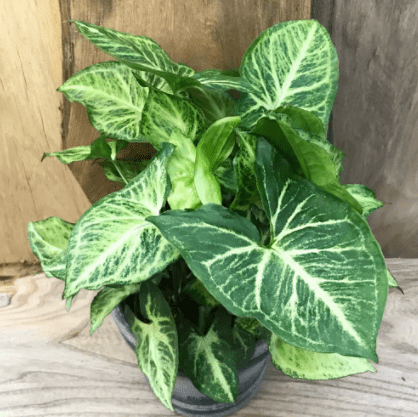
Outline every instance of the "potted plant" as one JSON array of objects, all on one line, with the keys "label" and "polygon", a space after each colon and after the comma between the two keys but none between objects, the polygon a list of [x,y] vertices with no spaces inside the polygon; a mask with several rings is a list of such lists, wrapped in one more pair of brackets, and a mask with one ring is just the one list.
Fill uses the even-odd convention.
[{"label": "potted plant", "polygon": [[[360,184],[340,184],[344,153],[326,140],[326,128],[338,85],[338,57],[327,30],[315,20],[291,21],[274,25],[263,32],[246,51],[238,71],[207,70],[199,72],[171,60],[164,50],[150,38],[132,35],[72,19],[85,38],[117,60],[91,65],[71,77],[58,89],[70,100],[86,106],[90,122],[101,134],[91,145],[44,154],[43,158],[55,156],[64,163],[98,158],[106,176],[124,186],[93,204],[75,224],[56,217],[29,223],[28,232],[32,252],[39,258],[46,276],[64,280],[68,310],[74,297],[81,289],[100,290],[91,304],[91,334],[112,311],[123,335],[134,346],[139,365],[155,394],[170,411],[177,377],[183,376],[211,401],[195,411],[200,415],[228,415],[236,410],[241,374],[256,356],[262,359],[253,381],[263,375],[268,353],[275,368],[296,379],[330,379],[375,370],[369,360],[377,362],[376,340],[390,286],[397,286],[366,220],[371,212],[383,206],[373,191]],[[132,162],[116,158],[119,152],[130,143],[147,141],[159,152],[149,161]],[[178,401],[174,410],[186,415],[194,415]],[[241,91],[239,99],[233,99],[229,90]]]}]

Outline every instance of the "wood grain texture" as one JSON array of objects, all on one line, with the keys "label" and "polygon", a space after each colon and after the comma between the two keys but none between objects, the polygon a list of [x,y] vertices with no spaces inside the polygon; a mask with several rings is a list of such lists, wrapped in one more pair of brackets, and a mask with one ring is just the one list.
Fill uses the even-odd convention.
[{"label": "wood grain texture", "polygon": [[[111,317],[107,317],[100,328],[90,338],[89,333],[89,306],[97,291],[80,291],[68,313],[61,297],[64,286],[63,282],[40,275],[15,279],[15,290],[9,305],[0,309],[0,332],[2,339],[0,346],[0,413],[1,417],[50,416],[174,416],[159,401],[146,384],[146,379],[137,366],[135,354],[124,341]],[[416,331],[418,312],[418,259],[388,259],[386,264],[404,291],[404,296],[398,289],[390,289],[387,305],[377,341],[379,364],[375,364],[378,373],[367,373],[329,381],[302,381],[285,376],[270,364],[260,391],[246,407],[234,415],[238,416],[305,417],[321,416],[328,417],[375,417],[390,416],[409,417],[418,416],[418,335]]]},{"label": "wood grain texture", "polygon": [[368,220],[372,230],[386,257],[416,258],[418,254],[418,163],[418,86],[417,82],[418,64],[416,48],[418,41],[418,28],[416,21],[418,14],[418,2],[410,0],[400,2],[380,2],[373,0],[336,1],[317,0],[313,3],[328,4],[332,9],[321,12],[321,8],[312,11],[315,18],[327,20],[332,15],[332,39],[338,52],[340,73],[339,86],[333,110],[333,143],[346,153],[342,183],[361,183],[375,191],[378,199],[386,203],[384,207],[371,214]]},{"label": "wood grain texture", "polygon": [[27,226],[30,221],[42,220],[51,216],[59,216],[68,221],[75,221],[90,205],[80,186],[76,181],[69,169],[56,160],[46,160],[40,163],[43,152],[61,149],[61,116],[59,108],[62,99],[61,94],[55,91],[62,82],[61,66],[62,56],[60,45],[60,19],[57,2],[50,0],[40,0],[28,2],[21,0],[2,0],[0,10],[0,117],[1,121],[0,134],[0,147],[2,152],[0,166],[0,263],[37,260],[31,253],[26,231]]},{"label": "wood grain texture", "polygon": [[[161,45],[175,62],[183,62],[198,71],[210,68],[229,69],[238,67],[244,52],[251,43],[263,30],[281,21],[310,18],[310,0],[275,1],[251,0],[214,0],[155,0],[151,2],[146,0],[115,2],[111,0],[60,0],[63,24],[62,31],[68,34],[62,49],[66,52],[64,56],[64,67],[70,70],[69,76],[92,64],[114,59],[96,48],[77,31],[74,24],[69,24],[66,19],[77,19],[132,34],[148,36]],[[90,144],[100,135],[89,123],[86,110],[81,104],[68,102],[63,115],[64,126],[62,131],[69,133],[63,137],[63,148]],[[92,203],[111,192],[121,188],[119,184],[110,182],[104,177],[101,167],[90,162],[73,163],[70,168]],[[121,157],[130,158],[140,155],[148,158],[156,152],[150,144],[132,144],[121,153]]]}]

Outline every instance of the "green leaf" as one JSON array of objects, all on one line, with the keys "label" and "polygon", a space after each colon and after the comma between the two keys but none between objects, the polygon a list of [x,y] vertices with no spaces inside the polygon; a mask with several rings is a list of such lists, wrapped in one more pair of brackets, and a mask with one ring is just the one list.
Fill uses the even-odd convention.
[{"label": "green leaf", "polygon": [[64,281],[65,277],[65,257],[69,239],[75,225],[60,218],[54,216],[41,221],[34,222],[30,222],[27,229],[30,246],[33,253],[39,260],[46,276],[50,278],[54,277]]},{"label": "green leaf", "polygon": [[388,269],[387,268],[386,273],[389,287],[395,287],[395,288],[399,287],[399,286],[396,280]]},{"label": "green leaf", "polygon": [[190,94],[190,100],[201,110],[204,115],[206,123],[209,125],[218,120],[227,117],[236,115],[235,112],[235,101],[229,93],[219,88],[204,86],[190,88],[186,91]]},{"label": "green leaf", "polygon": [[342,186],[359,202],[363,209],[363,215],[365,219],[374,211],[384,206],[384,203],[376,199],[376,194],[370,189],[363,185],[359,184],[346,184]]},{"label": "green leaf", "polygon": [[120,139],[130,142],[143,142],[144,138],[140,131],[140,125],[143,109],[149,94],[149,88],[140,86],[129,67],[117,62],[109,61],[92,65],[76,73],[63,84],[57,91],[64,93],[68,100],[80,103],[86,107],[90,123],[100,132],[111,138]]},{"label": "green leaf", "polygon": [[91,146],[82,146],[71,148],[61,151],[50,153],[44,153],[41,161],[46,157],[57,157],[62,163],[67,164],[77,161],[90,160],[99,158],[103,158],[107,160],[115,160],[118,153],[127,146],[130,142],[119,140],[108,142],[106,140],[106,135],[102,135],[94,141]]},{"label": "green leaf", "polygon": [[190,78],[194,74],[194,70],[184,64],[178,63],[174,63],[160,45],[148,37],[144,36],[137,36],[96,25],[78,20],[70,20],[70,22],[74,22],[80,33],[97,47],[110,55],[122,63],[137,70],[150,72],[160,77],[164,78],[169,85],[171,90],[175,92],[180,88],[190,85],[199,85],[198,81]]},{"label": "green leaf", "polygon": [[237,76],[233,76],[225,74],[225,72],[217,69],[209,69],[199,72],[195,72],[192,77],[199,81],[199,82],[205,86],[216,87],[220,88],[224,90],[236,90],[240,91],[251,92],[252,88],[249,82],[243,78]]},{"label": "green leaf", "polygon": [[149,166],[123,189],[108,195],[91,206],[81,217],[76,224],[70,238],[68,246],[66,283],[63,297],[66,298],[76,293],[82,288],[94,290],[108,284],[124,285],[137,283],[146,280],[163,269],[178,257],[178,251],[163,238],[157,228],[144,219],[150,215],[157,215],[165,204],[170,187],[166,169],[167,160],[173,152],[174,146],[167,143],[158,154],[153,157]]},{"label": "green leaf", "polygon": [[239,150],[234,159],[234,169],[237,180],[238,190],[230,207],[231,210],[235,211],[243,216],[245,216],[251,205],[259,196],[259,193],[257,187],[254,166],[256,155],[256,136],[244,131],[237,130],[240,146]]},{"label": "green leaf", "polygon": [[321,353],[308,351],[288,344],[278,338],[276,335],[272,334],[268,345],[273,364],[278,370],[291,377],[307,380],[326,380],[345,377],[351,375],[367,372],[376,372],[375,368],[364,358],[345,356],[335,353]]},{"label": "green leaf", "polygon": [[242,368],[250,359],[255,351],[255,347],[257,340],[254,335],[245,330],[241,327],[235,324],[234,323],[233,332],[233,337],[235,346],[234,351],[235,358],[238,369]]},{"label": "green leaf", "polygon": [[193,299],[201,305],[209,307],[214,307],[220,304],[219,301],[214,298],[207,290],[203,283],[193,275],[191,279],[187,283],[182,290],[182,293],[189,295]]},{"label": "green leaf", "polygon": [[157,397],[169,410],[174,411],[172,405],[171,401],[175,383],[177,378],[179,359],[178,338],[176,326],[170,307],[163,295],[157,286],[148,281],[141,284],[141,290],[139,294],[141,309],[144,315],[151,323],[144,323],[135,316],[128,306],[125,307],[125,316],[128,322],[130,329],[136,338],[136,344],[135,351],[140,369],[147,377],[153,391]]},{"label": "green leaf", "polygon": [[139,292],[142,284],[137,284],[127,285],[117,288],[112,288],[108,287],[103,289],[96,295],[91,304],[90,313],[90,336],[101,326],[103,319],[126,298],[130,295]]},{"label": "green leaf", "polygon": [[235,321],[235,325],[241,328],[254,336],[258,340],[263,338],[267,340],[271,332],[263,326],[261,324],[257,319],[250,317],[237,317]]},{"label": "green leaf", "polygon": [[178,130],[172,132],[168,141],[176,146],[174,153],[170,158],[167,165],[167,171],[169,175],[172,187],[168,200],[171,209],[188,208],[198,207],[201,203],[194,182],[194,171],[196,156],[196,148],[191,139],[185,136]]},{"label": "green leaf", "polygon": [[234,129],[241,121],[240,117],[236,116],[221,119],[213,123],[203,134],[197,146],[194,176],[194,181],[197,193],[202,203],[205,204],[210,202],[222,204],[222,196],[220,184],[213,172],[228,158],[234,147],[235,143],[235,136]]},{"label": "green leaf", "polygon": [[129,161],[118,159],[119,160],[110,161],[106,160],[98,163],[104,168],[104,173],[109,180],[119,182],[123,185],[125,185],[131,181],[140,173],[149,166],[150,160],[133,161]]},{"label": "green leaf", "polygon": [[227,158],[222,164],[214,173],[219,182],[221,186],[221,191],[224,187],[224,193],[233,193],[233,194],[237,193],[238,189],[237,181],[235,172],[230,158]]},{"label": "green leaf", "polygon": [[248,81],[253,89],[251,93],[243,93],[238,102],[238,113],[243,119],[243,126],[250,128],[255,125],[259,118],[285,104],[289,104],[312,112],[319,117],[323,126],[327,127],[330,114],[338,86],[338,60],[337,53],[326,28],[315,20],[298,20],[280,23],[265,30],[251,45],[244,54],[240,68],[240,76]]},{"label": "green leaf", "polygon": [[179,358],[180,368],[192,381],[194,386],[203,394],[216,401],[226,403],[232,403],[236,401],[238,393],[238,376],[234,350],[235,345],[233,339],[231,317],[221,305],[217,310],[214,320],[209,330],[206,335],[200,336],[194,329],[189,322],[180,315],[177,320],[179,339]]},{"label": "green leaf", "polygon": [[143,112],[141,127],[141,132],[154,147],[159,150],[163,142],[169,142],[171,134],[178,130],[185,136],[195,142],[202,134],[206,127],[206,123],[200,110],[192,104],[189,100],[159,92],[158,90],[150,89],[146,105]]},{"label": "green leaf", "polygon": [[267,138],[274,147],[282,152],[296,170],[297,174],[303,174],[309,180],[323,189],[348,203],[361,214],[363,209],[354,197],[338,182],[334,164],[327,152],[320,146],[312,142],[308,142],[303,139],[285,122],[276,117],[275,119],[267,118],[263,118],[259,120],[253,132]]},{"label": "green leaf", "polygon": [[[365,357],[377,361],[375,348],[377,334],[382,318],[388,290],[385,261],[380,248],[365,219],[348,205],[303,178],[293,175],[290,167],[265,140],[260,140],[256,168],[259,186],[265,208],[271,222],[271,241],[268,247],[261,246],[259,233],[250,221],[219,205],[208,204],[194,211],[173,210],[146,219],[157,226],[166,239],[176,246],[192,271],[214,297],[232,313],[238,316],[253,317],[287,343],[312,351]],[[275,157],[278,163],[273,165]]]}]

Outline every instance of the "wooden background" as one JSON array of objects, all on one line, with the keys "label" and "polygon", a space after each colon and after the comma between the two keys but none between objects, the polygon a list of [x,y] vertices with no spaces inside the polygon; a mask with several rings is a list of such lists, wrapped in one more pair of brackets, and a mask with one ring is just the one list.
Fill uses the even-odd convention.
[{"label": "wooden background", "polygon": [[[2,0],[0,11],[0,144],[2,151],[0,165],[0,264],[37,260],[30,250],[26,232],[27,223],[56,215],[74,223],[93,202],[121,186],[107,180],[100,167],[89,162],[80,162],[64,166],[54,157],[40,162],[43,153],[91,143],[100,135],[88,122],[86,110],[81,104],[71,103],[56,89],[73,74],[91,64],[114,59],[97,49],[79,34],[68,19],[78,19],[133,34],[149,36],[159,43],[175,61],[183,62],[197,70],[212,68],[228,69],[238,67],[244,51],[264,29],[281,21],[316,18],[329,29],[338,53],[340,62],[340,81],[332,119],[330,139],[347,154],[344,164],[343,183],[362,183],[375,191],[378,198],[388,204],[369,217],[369,223],[386,257],[418,257],[418,225],[417,160],[418,154],[417,127],[418,113],[416,76],[418,69],[416,46],[418,39],[416,20],[418,4],[412,0],[397,2],[318,0],[265,1],[261,0],[153,0],[124,1],[100,0]],[[136,155],[148,156],[153,153],[152,147],[141,144],[128,146],[122,156],[132,158]]]}]

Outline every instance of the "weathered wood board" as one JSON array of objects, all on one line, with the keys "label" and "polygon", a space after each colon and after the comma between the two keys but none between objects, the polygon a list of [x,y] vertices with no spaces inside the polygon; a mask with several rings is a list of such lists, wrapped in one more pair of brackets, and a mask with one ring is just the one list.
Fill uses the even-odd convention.
[{"label": "weathered wood board", "polygon": [[[0,286],[0,298],[6,300],[0,310],[0,413],[1,417],[46,416],[148,416],[174,416],[154,395],[146,383],[145,377],[138,367],[135,354],[120,334],[111,316],[106,317],[101,326],[93,335],[89,335],[90,304],[97,291],[80,290],[68,313],[62,295],[64,283],[56,279],[50,279],[41,274],[15,280],[10,305]],[[248,405],[233,416],[296,417],[358,417],[381,417],[388,416],[411,417],[418,415],[418,336],[417,332],[418,272],[418,259],[387,259],[387,265],[403,290],[404,295],[397,289],[390,289],[384,316],[377,340],[378,364],[373,364],[377,371],[329,381],[304,381],[287,377],[269,364],[261,389]]]},{"label": "weathered wood board", "polygon": [[331,36],[338,53],[340,65],[339,89],[336,97],[332,119],[333,143],[346,153],[342,183],[361,183],[375,191],[378,199],[386,203],[384,207],[371,214],[368,221],[386,257],[418,257],[418,120],[418,56],[417,52],[418,36],[417,18],[418,14],[418,3],[413,0],[404,0],[400,2],[382,2],[367,0],[341,1],[313,0],[313,17],[332,28]]}]

